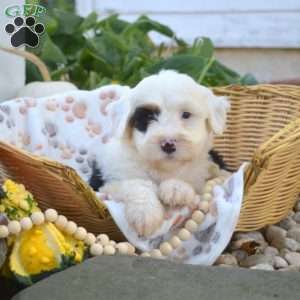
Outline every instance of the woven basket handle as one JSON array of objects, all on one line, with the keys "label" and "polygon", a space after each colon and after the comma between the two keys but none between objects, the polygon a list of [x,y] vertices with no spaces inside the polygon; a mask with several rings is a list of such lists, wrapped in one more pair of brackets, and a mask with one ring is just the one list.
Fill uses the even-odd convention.
[{"label": "woven basket handle", "polygon": [[44,81],[51,81],[51,76],[49,72],[47,67],[43,61],[34,54],[26,51],[13,48],[9,48],[3,47],[0,46],[0,50],[17,55],[22,57],[33,63],[38,69]]}]

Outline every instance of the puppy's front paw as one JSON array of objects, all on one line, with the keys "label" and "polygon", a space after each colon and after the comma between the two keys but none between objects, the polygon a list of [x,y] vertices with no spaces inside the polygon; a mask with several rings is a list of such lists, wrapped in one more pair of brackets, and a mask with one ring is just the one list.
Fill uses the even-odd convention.
[{"label": "puppy's front paw", "polygon": [[180,180],[174,179],[170,179],[165,181],[164,181],[160,184],[159,189],[159,195],[160,199],[165,205],[172,206],[172,207],[177,206],[192,205],[195,201],[195,192],[193,188],[188,184]]},{"label": "puppy's front paw", "polygon": [[147,203],[127,203],[125,211],[128,222],[136,231],[140,236],[151,236],[161,225],[163,221],[164,215],[164,209],[160,202],[156,199],[155,201],[150,201]]}]

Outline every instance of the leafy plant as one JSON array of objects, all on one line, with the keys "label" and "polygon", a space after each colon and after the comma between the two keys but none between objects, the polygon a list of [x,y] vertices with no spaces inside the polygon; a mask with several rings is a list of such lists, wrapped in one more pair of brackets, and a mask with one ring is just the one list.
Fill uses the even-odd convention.
[{"label": "leafy plant", "polygon": [[[184,40],[177,38],[171,28],[153,20],[146,16],[142,16],[132,23],[125,21],[114,15],[99,20],[97,14],[93,12],[85,18],[80,17],[72,12],[53,8],[41,21],[46,25],[46,32],[43,36],[40,46],[36,49],[31,50],[41,58],[47,65],[54,80],[66,79],[74,83],[81,89],[92,89],[108,83],[117,82],[126,85],[133,86],[144,77],[164,69],[172,69],[188,74],[201,84],[209,86],[216,86],[232,84],[252,84],[257,82],[252,75],[247,75],[242,77],[216,60],[214,56],[214,48],[212,42],[207,38],[196,39],[192,46],[188,45]],[[170,49],[166,44],[155,45],[149,35],[150,32],[156,32],[171,39],[174,46]],[[41,80],[40,76],[33,64],[27,63],[27,81]]]}]

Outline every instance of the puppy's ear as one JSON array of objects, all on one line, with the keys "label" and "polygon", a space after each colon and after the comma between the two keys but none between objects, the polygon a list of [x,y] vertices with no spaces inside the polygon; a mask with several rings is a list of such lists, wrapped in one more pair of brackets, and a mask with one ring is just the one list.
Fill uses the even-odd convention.
[{"label": "puppy's ear", "polygon": [[129,118],[131,111],[131,109],[130,102],[126,96],[125,96],[120,99],[109,104],[107,108],[107,111],[111,121],[111,135],[116,137],[120,139],[124,137],[125,137],[127,129],[128,129]]},{"label": "puppy's ear", "polygon": [[215,96],[213,93],[208,99],[208,107],[209,111],[208,122],[210,127],[216,135],[222,134],[225,129],[227,112],[228,112],[230,108],[230,104],[226,97],[220,96]]}]

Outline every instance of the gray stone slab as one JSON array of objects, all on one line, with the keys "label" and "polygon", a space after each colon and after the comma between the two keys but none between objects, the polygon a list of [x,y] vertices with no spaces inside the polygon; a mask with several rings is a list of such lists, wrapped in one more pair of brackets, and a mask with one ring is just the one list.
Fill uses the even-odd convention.
[{"label": "gray stone slab", "polygon": [[54,275],[26,289],[12,299],[17,300],[54,300],[58,299],[69,300],[101,299],[112,300],[133,300],[138,299],[169,300],[194,300],[263,300],[276,299],[293,300],[300,299],[300,273],[292,272],[278,272],[258,271],[216,267],[203,267],[177,264],[159,260],[153,260],[148,258],[130,257],[103,257],[92,258],[81,264]]}]

